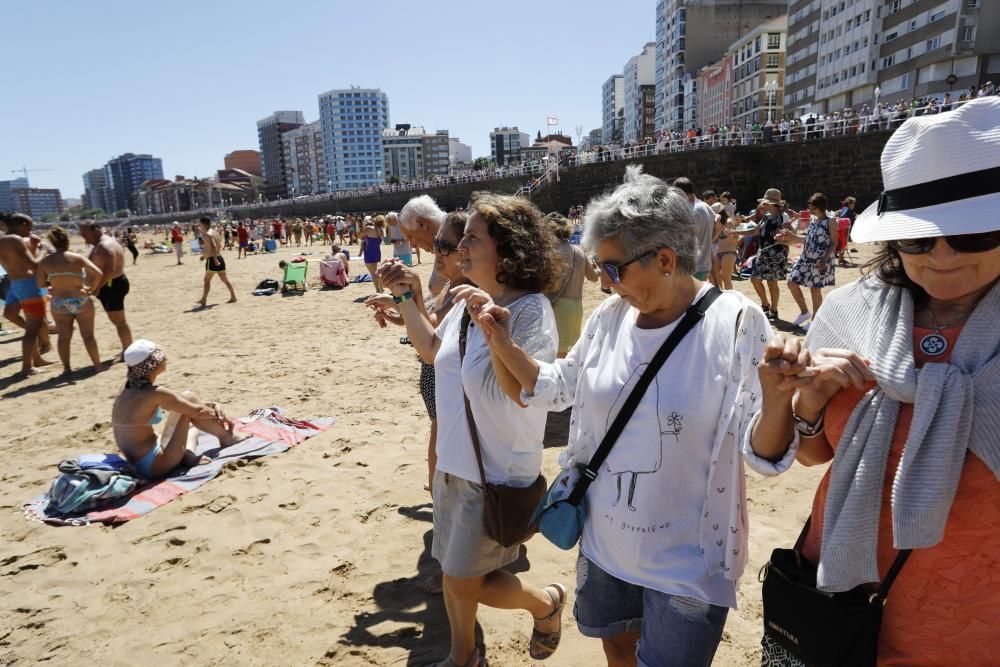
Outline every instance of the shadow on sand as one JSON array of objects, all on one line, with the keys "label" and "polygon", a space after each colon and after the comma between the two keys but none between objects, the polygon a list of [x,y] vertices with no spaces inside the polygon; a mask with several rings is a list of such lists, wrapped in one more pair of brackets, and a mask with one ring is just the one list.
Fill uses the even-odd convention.
[{"label": "shadow on sand", "polygon": [[[355,614],[355,626],[340,638],[339,645],[349,651],[349,647],[401,648],[409,652],[405,665],[409,667],[434,665],[448,657],[450,642],[450,631],[443,596],[425,594],[418,589],[418,583],[439,570],[431,555],[432,530],[427,530],[423,536],[424,547],[417,560],[417,572],[415,576],[380,582],[374,587],[373,598],[378,611]],[[431,503],[419,505],[399,508],[397,512],[411,519],[432,522]],[[518,559],[504,569],[514,573],[524,572],[530,569],[526,546],[521,545]],[[398,627],[387,633],[379,634],[372,630],[384,622]],[[481,648],[484,644],[482,628],[476,624],[476,642]]]}]

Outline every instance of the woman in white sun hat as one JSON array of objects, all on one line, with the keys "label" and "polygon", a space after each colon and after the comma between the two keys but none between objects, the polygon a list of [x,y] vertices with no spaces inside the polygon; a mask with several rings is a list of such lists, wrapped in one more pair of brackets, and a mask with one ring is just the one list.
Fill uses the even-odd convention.
[{"label": "woman in white sun hat", "polygon": [[[874,603],[888,596],[877,637],[877,664],[910,665],[994,665],[1000,654],[1000,637],[995,620],[1000,609],[1000,279],[1000,221],[988,212],[1000,206],[1000,98],[980,98],[950,112],[907,119],[889,140],[880,159],[885,189],[879,200],[858,217],[852,233],[853,241],[884,243],[862,279],[832,292],[817,315],[804,344],[782,333],[770,340],[759,367],[764,405],[743,449],[749,465],[767,476],[786,471],[795,459],[806,466],[832,462],[816,493],[811,516],[797,548],[816,569],[816,586],[824,592],[875,592],[878,582],[893,582]],[[768,599],[765,591],[764,664],[793,664],[808,653],[801,634],[768,622]],[[833,645],[849,650],[849,637],[835,637]],[[886,576],[894,563],[901,567],[895,580]],[[828,627],[815,622],[810,630],[825,633]],[[799,620],[811,621],[805,608]]]}]

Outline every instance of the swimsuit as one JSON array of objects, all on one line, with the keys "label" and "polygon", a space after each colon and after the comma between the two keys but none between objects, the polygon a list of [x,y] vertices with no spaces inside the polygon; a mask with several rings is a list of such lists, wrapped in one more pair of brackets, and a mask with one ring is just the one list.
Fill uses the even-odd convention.
[{"label": "swimsuit", "polygon": [[380,237],[366,237],[364,243],[364,262],[367,264],[378,264],[381,260],[381,256]]},{"label": "swimsuit", "polygon": [[5,304],[10,305],[20,303],[25,313],[36,317],[45,317],[45,298],[47,294],[46,288],[37,286],[36,278],[33,276],[25,278],[11,279],[9,288],[5,300]]},{"label": "swimsuit", "polygon": [[109,279],[101,288],[97,293],[97,297],[101,303],[105,312],[124,311],[124,300],[130,289],[129,281],[124,274],[115,278]]},{"label": "swimsuit", "polygon": [[[138,461],[134,463],[137,470],[142,476],[148,479],[154,479],[152,466],[157,457],[163,453],[163,449],[158,435],[157,437],[156,444]],[[113,429],[119,429],[123,428],[130,429],[141,428],[145,434],[145,429],[153,425],[159,424],[163,418],[163,411],[157,406],[157,410],[147,423],[141,424],[125,424],[113,422]]]},{"label": "swimsuit", "polygon": [[77,315],[84,310],[86,306],[90,301],[89,296],[80,296],[78,297],[53,297],[51,303],[52,310],[53,314],[71,316]]},{"label": "swimsuit", "polygon": [[217,273],[226,272],[226,267],[224,259],[220,254],[220,256],[210,257],[206,259],[205,268],[206,272]]}]

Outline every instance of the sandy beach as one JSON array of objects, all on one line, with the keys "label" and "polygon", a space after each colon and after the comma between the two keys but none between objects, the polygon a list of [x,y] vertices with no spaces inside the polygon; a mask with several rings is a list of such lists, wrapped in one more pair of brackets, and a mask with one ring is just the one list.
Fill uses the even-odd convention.
[{"label": "sandy beach", "polygon": [[[187,254],[179,267],[173,255],[144,255],[126,268],[132,288],[125,305],[135,338],[150,338],[166,349],[170,366],[161,383],[222,402],[231,416],[275,404],[294,417],[332,416],[339,420],[330,430],[287,452],[226,469],[217,479],[146,516],[120,526],[52,527],[24,519],[21,504],[44,492],[56,474],[56,463],[83,453],[114,452],[110,422],[112,401],[125,380],[123,363],[95,376],[79,373],[67,380],[58,378],[58,364],[31,378],[16,381],[21,335],[6,321],[0,341],[0,437],[6,458],[0,490],[0,665],[52,664],[255,665],[429,665],[448,654],[448,626],[441,597],[420,594],[414,584],[430,570],[431,510],[425,483],[429,423],[417,387],[419,368],[413,348],[399,344],[400,328],[379,329],[359,300],[374,292],[371,284],[353,284],[341,291],[319,290],[319,260],[327,250],[318,244],[237,260],[235,250],[224,253],[240,302],[227,305],[225,288],[216,280],[206,309],[194,310],[203,275],[199,258]],[[758,572],[773,547],[791,545],[806,516],[823,469],[796,468],[778,480],[748,474],[751,554],[739,596],[739,609],[731,612],[715,665],[757,665],[762,621]],[[480,607],[480,625],[491,665],[528,665],[529,615]],[[537,585],[560,581],[574,587],[576,552],[562,552],[539,535],[525,546],[515,569]],[[281,278],[278,260],[310,252],[309,278],[313,288],[301,296],[253,297],[250,292],[262,278]],[[604,664],[599,641],[580,637],[568,609],[561,648],[546,664],[575,667]],[[120,352],[113,327],[99,310],[96,329],[104,360]],[[592,282],[584,287],[587,314],[605,297]],[[75,368],[86,367],[87,358],[78,333],[71,348]],[[798,310],[783,285],[780,312],[791,321]],[[545,450],[545,473],[556,472],[557,446]],[[837,268],[839,286],[856,278],[857,270]],[[756,301],[749,280],[735,286]],[[418,271],[428,276],[432,258],[426,254]],[[365,273],[364,264],[354,259],[350,274]]]}]

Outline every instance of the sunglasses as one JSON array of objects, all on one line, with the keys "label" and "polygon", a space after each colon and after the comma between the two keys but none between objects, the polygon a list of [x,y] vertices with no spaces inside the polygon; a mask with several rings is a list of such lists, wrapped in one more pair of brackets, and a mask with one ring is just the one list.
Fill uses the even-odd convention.
[{"label": "sunglasses", "polygon": [[963,253],[980,253],[990,251],[1000,246],[1000,230],[982,233],[909,239],[892,240],[888,242],[891,247],[902,253],[914,255],[927,253],[932,250],[938,238],[943,238],[953,250]]},{"label": "sunglasses", "polygon": [[444,257],[457,250],[457,245],[451,243],[447,241],[441,240],[435,238],[432,242],[433,252]]},{"label": "sunglasses", "polygon": [[593,261],[604,271],[613,284],[620,284],[624,269],[629,265],[633,263],[641,260],[656,253],[658,249],[650,249],[620,264],[609,262],[602,262],[597,258],[596,254],[592,256]]}]

